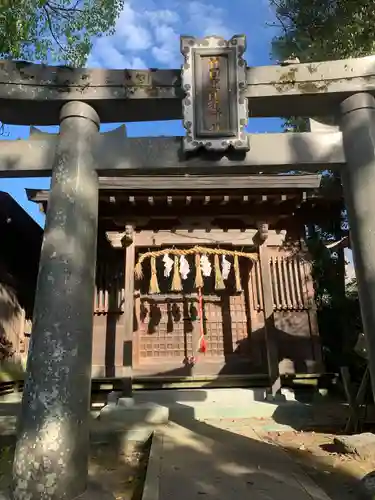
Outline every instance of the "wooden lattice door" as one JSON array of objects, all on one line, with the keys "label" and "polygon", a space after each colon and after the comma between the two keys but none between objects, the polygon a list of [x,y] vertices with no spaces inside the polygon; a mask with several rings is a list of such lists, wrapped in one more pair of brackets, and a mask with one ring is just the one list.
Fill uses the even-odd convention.
[{"label": "wooden lattice door", "polygon": [[193,302],[183,297],[174,297],[171,296],[165,299],[161,298],[152,299],[146,298],[145,299],[139,298],[140,303],[137,335],[138,339],[138,357],[139,367],[160,363],[168,370],[175,370],[182,367],[187,358],[193,356],[193,341],[196,318],[195,317],[196,313],[191,311],[192,307],[195,309]]},{"label": "wooden lattice door", "polygon": [[204,333],[207,349],[205,354],[199,353],[200,327],[198,296],[194,283],[194,274],[189,275],[189,279],[184,281],[181,293],[172,292],[169,282],[164,283],[162,270],[158,273],[160,293],[150,296],[148,292],[149,275],[146,267],[140,296],[136,300],[137,327],[134,359],[137,370],[146,370],[150,374],[178,375],[182,374],[189,358],[195,357],[197,363],[189,368],[189,374],[216,375],[222,373],[237,372],[237,364],[248,355],[248,316],[245,292],[237,292],[232,275],[227,281],[227,289],[216,291],[214,273],[205,279],[202,293],[203,299]]}]

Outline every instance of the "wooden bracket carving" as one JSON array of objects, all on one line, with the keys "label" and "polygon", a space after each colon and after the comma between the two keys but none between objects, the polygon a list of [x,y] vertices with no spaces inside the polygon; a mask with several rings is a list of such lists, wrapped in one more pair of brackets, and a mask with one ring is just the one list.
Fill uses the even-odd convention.
[{"label": "wooden bracket carving", "polygon": [[125,228],[125,230],[123,234],[121,240],[123,248],[124,247],[126,247],[133,243],[134,235],[134,227],[131,225],[126,225]]},{"label": "wooden bracket carving", "polygon": [[258,246],[262,244],[267,240],[269,233],[269,227],[268,223],[267,223],[262,222],[257,224],[257,232],[254,237],[253,240],[254,244]]},{"label": "wooden bracket carving", "polygon": [[134,225],[125,225],[125,232],[113,231],[106,231],[106,237],[109,242],[113,248],[118,248],[116,249],[124,248],[128,246],[133,242],[134,238]]}]

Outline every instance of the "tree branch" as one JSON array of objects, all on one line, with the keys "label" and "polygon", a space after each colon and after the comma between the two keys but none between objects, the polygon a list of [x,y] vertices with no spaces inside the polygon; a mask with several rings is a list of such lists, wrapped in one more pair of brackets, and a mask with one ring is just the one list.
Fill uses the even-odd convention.
[{"label": "tree branch", "polygon": [[50,7],[53,11],[54,10],[69,12],[85,12],[81,9],[78,9],[77,7],[79,3],[79,0],[77,0],[74,6],[70,7],[64,7],[57,5],[54,3],[50,1],[47,1],[46,6]]},{"label": "tree branch", "polygon": [[46,15],[47,19],[47,23],[52,37],[61,50],[61,51],[65,53],[67,52],[65,47],[62,46],[62,45],[56,36],[54,32],[50,15],[46,6],[43,6],[43,9]]}]

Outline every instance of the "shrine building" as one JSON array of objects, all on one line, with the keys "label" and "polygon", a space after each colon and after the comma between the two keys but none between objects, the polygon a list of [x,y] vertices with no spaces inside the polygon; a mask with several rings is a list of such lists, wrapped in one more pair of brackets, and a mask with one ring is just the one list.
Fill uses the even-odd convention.
[{"label": "shrine building", "polygon": [[[311,264],[306,245],[306,226],[338,211],[340,197],[320,196],[320,175],[257,175],[248,176],[167,176],[116,178],[100,178],[98,246],[94,311],[92,378],[120,378],[131,370],[133,381],[144,378],[171,379],[201,378],[209,380],[232,377],[267,380],[272,370],[279,374],[318,374],[324,371],[314,298]],[[49,190],[27,189],[28,200],[39,204],[45,212],[48,208]]]}]

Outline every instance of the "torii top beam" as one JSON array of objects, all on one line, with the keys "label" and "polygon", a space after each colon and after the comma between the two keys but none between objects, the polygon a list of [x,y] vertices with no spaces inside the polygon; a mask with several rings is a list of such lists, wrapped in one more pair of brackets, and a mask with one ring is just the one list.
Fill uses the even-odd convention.
[{"label": "torii top beam", "polygon": [[[75,69],[17,62],[1,61],[0,66],[0,120],[9,124],[23,125],[32,123],[36,125],[58,125],[61,106],[68,101],[77,100],[83,101],[94,107],[98,113],[102,123],[109,123],[181,119],[184,93],[181,87],[181,70],[131,70]],[[358,92],[367,92],[375,95],[375,55],[362,58],[282,66],[247,67],[247,87],[246,96],[249,102],[249,117],[291,116],[323,116],[336,113],[338,104],[351,94]]]}]

